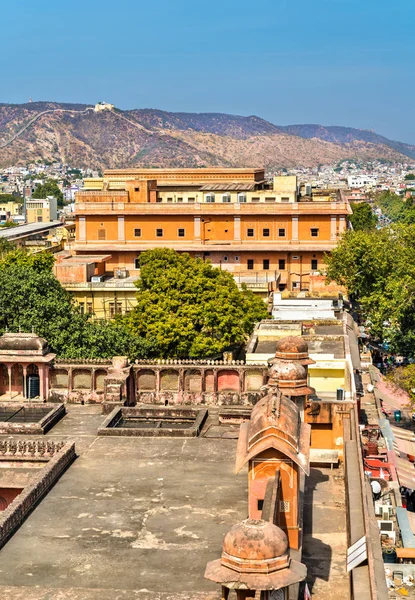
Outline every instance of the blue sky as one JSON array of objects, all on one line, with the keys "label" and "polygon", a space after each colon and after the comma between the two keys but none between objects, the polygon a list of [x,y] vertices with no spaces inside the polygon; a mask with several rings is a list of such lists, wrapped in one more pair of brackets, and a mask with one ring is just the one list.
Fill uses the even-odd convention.
[{"label": "blue sky", "polygon": [[415,122],[412,109],[415,89],[415,4],[414,0],[158,0],[147,2],[140,0],[74,0],[70,3],[42,0],[2,2],[0,48],[2,58],[0,102],[21,103],[29,99],[89,103],[105,100],[121,108],[157,108],[173,111],[202,112],[222,112],[245,115],[255,114],[277,124],[314,123],[372,129],[393,139],[415,143]]}]

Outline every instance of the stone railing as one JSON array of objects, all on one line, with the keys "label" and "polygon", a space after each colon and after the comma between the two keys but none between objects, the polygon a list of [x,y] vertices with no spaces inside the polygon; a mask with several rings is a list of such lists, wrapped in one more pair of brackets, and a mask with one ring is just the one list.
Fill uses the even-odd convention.
[{"label": "stone railing", "polygon": [[[57,448],[58,444],[54,444],[53,454],[49,461],[41,470],[33,483],[27,486],[4,511],[0,513],[0,549],[19,527],[35,506],[47,493],[65,470],[72,463],[76,456],[75,451],[75,443],[69,442],[59,449]],[[37,442],[40,444],[46,442]]]},{"label": "stone railing", "polygon": [[32,460],[41,459],[41,460],[46,459],[48,460],[61,450],[65,444],[64,442],[57,442],[46,440],[0,440],[0,461],[12,459],[28,459]]}]

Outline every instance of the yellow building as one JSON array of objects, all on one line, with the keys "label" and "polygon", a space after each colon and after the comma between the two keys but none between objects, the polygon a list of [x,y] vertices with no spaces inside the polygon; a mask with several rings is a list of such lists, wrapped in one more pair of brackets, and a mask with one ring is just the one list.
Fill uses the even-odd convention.
[{"label": "yellow building", "polygon": [[129,276],[125,270],[117,269],[112,277],[106,276],[106,262],[110,259],[110,255],[97,256],[92,255],[88,256],[75,256],[59,257],[54,266],[54,273],[66,290],[70,292],[78,304],[83,314],[93,314],[95,318],[102,319],[112,318],[117,314],[124,314],[132,309],[136,304],[136,294],[137,290],[135,283],[139,276]]},{"label": "yellow building", "polygon": [[56,198],[50,196],[45,199],[31,199],[26,201],[26,223],[34,223],[38,222],[42,223],[46,223],[57,220],[57,202]]},{"label": "yellow building", "polygon": [[23,204],[21,203],[11,201],[5,202],[0,202],[0,223],[6,221],[22,214]]}]

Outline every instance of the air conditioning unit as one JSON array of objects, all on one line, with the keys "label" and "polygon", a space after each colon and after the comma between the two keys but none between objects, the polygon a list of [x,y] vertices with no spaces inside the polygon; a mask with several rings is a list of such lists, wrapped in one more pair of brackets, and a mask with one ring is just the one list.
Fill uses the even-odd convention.
[{"label": "air conditioning unit", "polygon": [[104,276],[100,275],[102,276],[92,276],[91,278],[91,282],[94,283],[103,282],[104,280]]}]

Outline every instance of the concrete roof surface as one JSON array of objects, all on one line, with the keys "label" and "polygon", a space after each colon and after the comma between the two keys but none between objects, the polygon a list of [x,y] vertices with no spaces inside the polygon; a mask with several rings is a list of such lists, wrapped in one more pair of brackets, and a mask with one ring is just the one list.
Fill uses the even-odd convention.
[{"label": "concrete roof surface", "polygon": [[220,597],[218,587],[203,578],[207,562],[220,557],[224,535],[234,524],[247,516],[247,479],[245,470],[238,476],[233,474],[236,446],[236,440],[165,438],[97,438],[96,429],[104,419],[97,406],[69,406],[67,416],[49,432],[45,439],[75,439],[77,450],[81,454],[1,551],[0,572],[0,596],[10,599],[41,600],[58,598],[75,600],[152,599],[180,600],[191,599],[216,599]]}]

